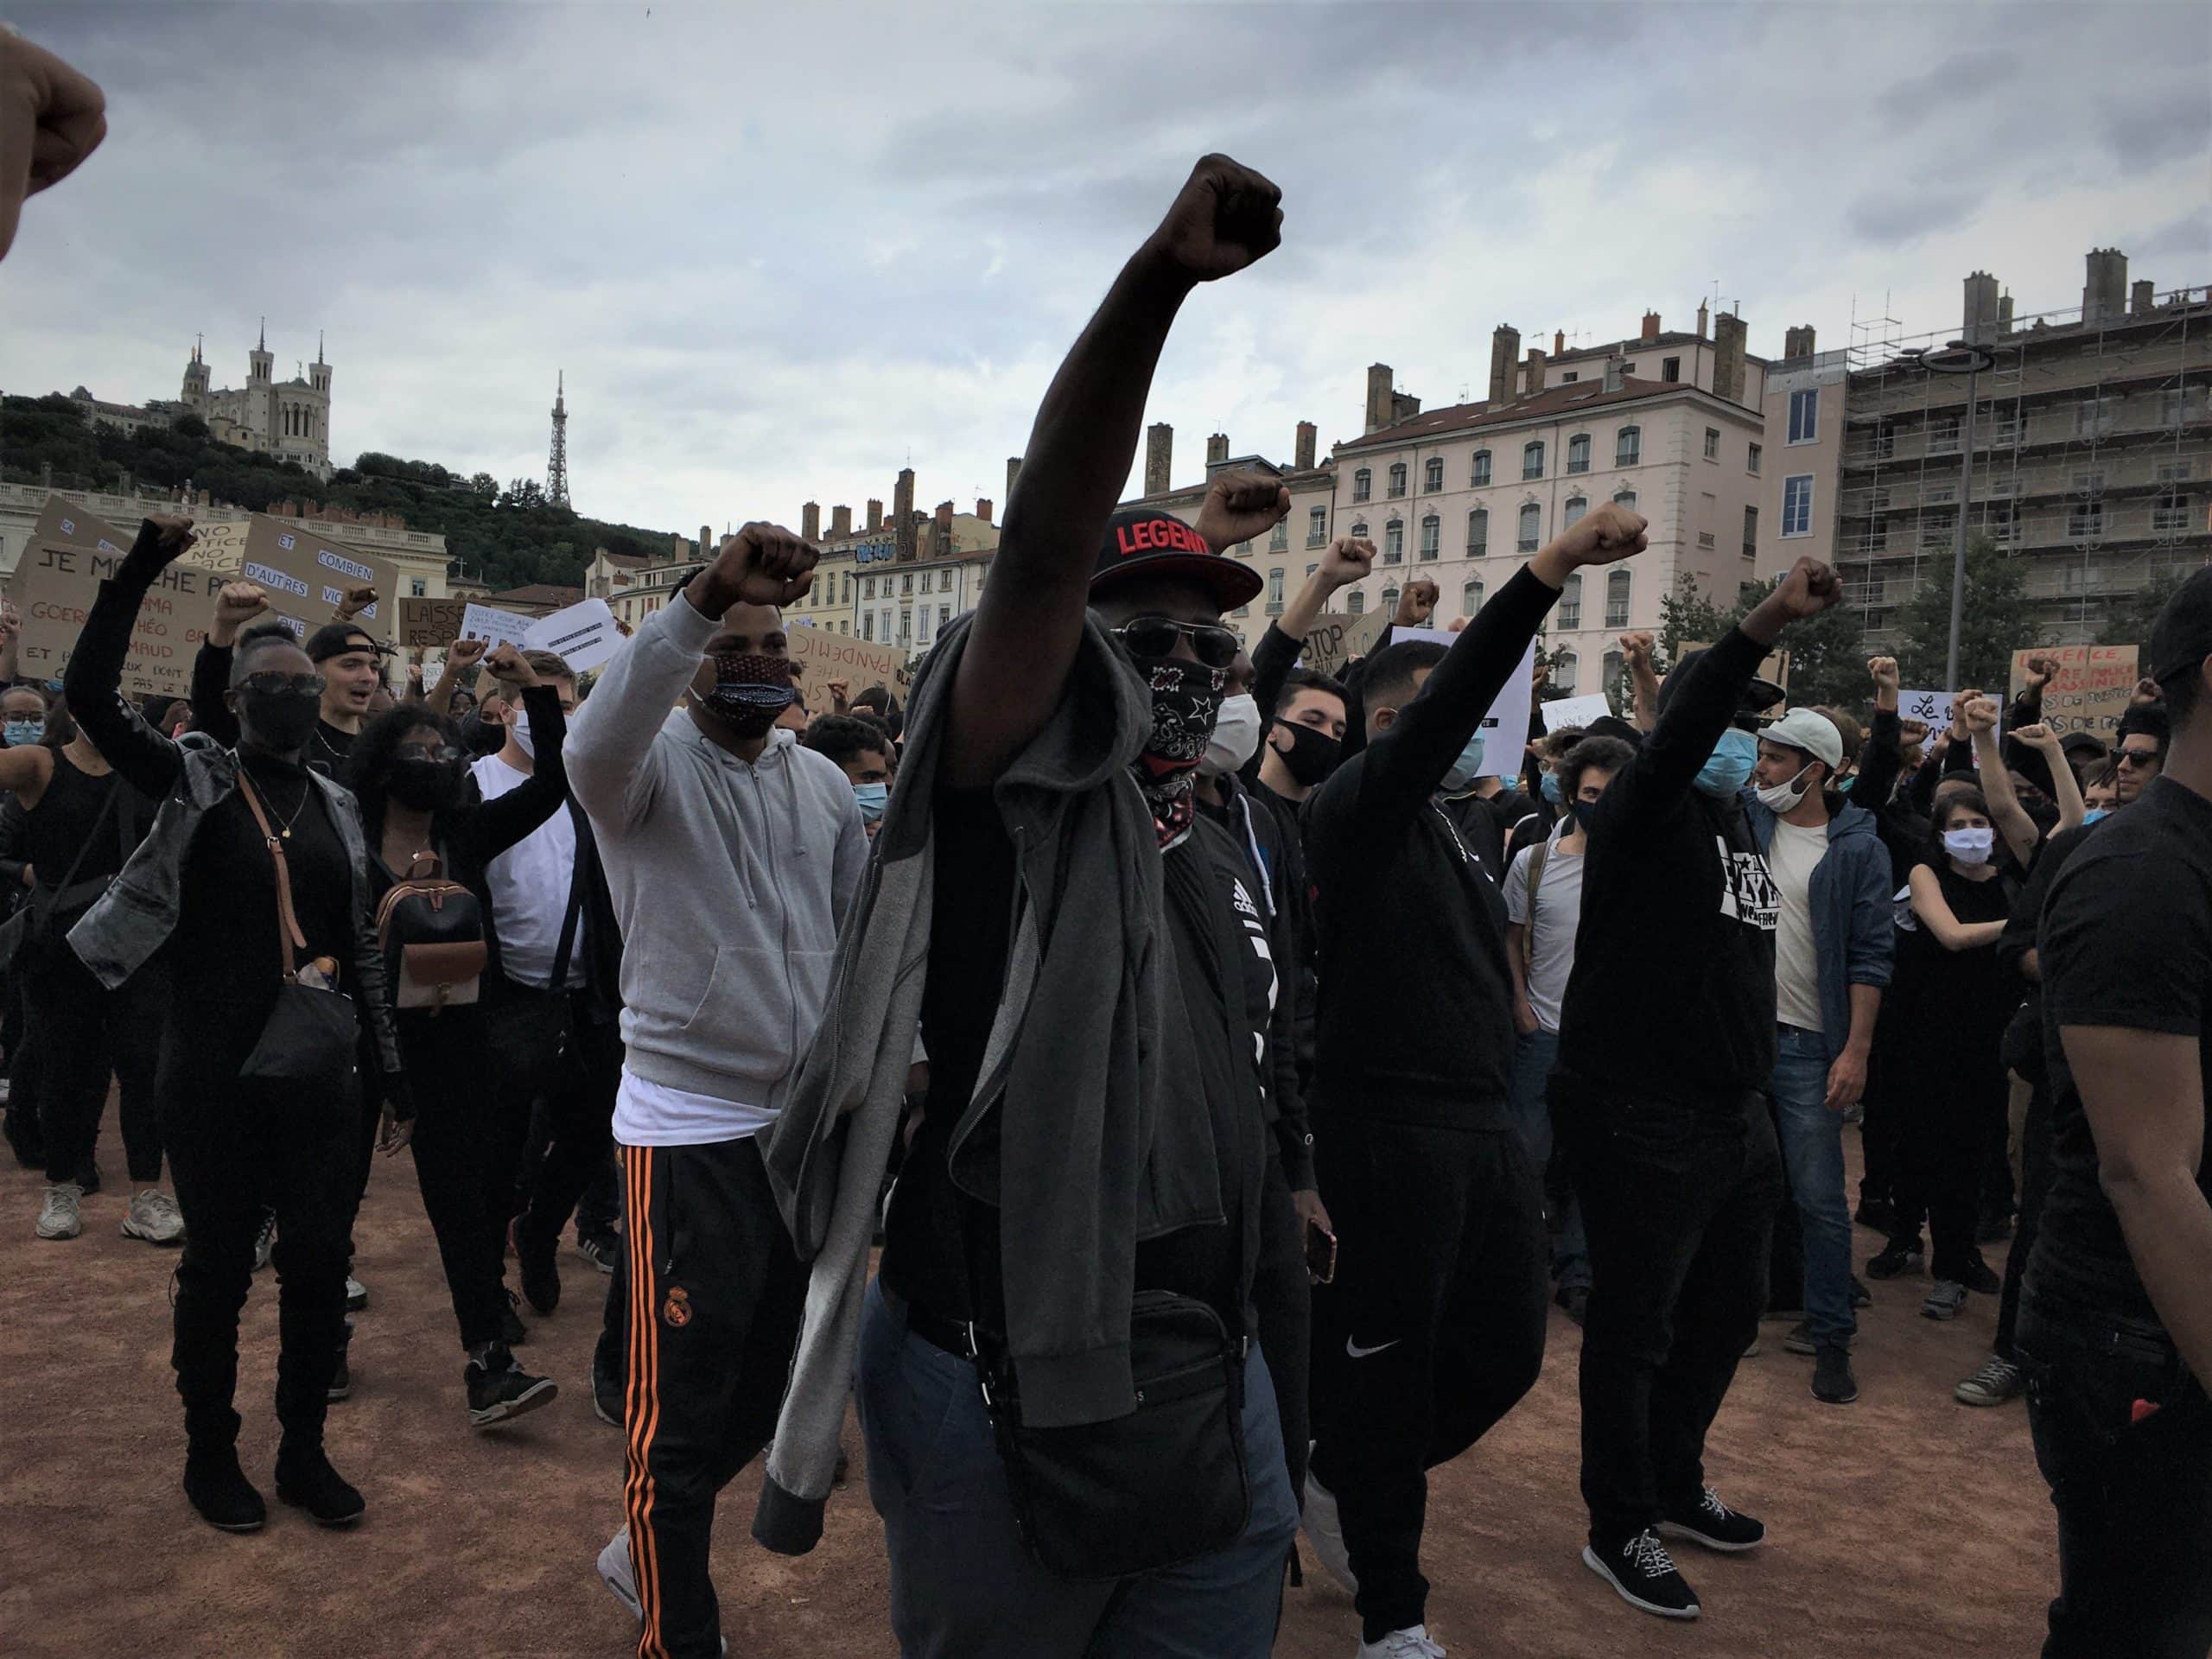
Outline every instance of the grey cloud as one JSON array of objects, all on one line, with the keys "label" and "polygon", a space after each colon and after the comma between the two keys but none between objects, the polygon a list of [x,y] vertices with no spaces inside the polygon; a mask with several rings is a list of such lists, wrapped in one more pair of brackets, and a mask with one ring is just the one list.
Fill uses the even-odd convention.
[{"label": "grey cloud", "polygon": [[1904,247],[1954,223],[1970,204],[1971,198],[1963,191],[1921,188],[1861,196],[1846,211],[1845,224],[1856,237],[1883,247]]}]

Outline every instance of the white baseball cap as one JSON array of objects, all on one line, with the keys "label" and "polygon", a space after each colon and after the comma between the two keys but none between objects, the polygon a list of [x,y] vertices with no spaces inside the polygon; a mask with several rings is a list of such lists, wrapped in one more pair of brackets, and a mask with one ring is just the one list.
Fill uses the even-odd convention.
[{"label": "white baseball cap", "polygon": [[1826,765],[1832,771],[1840,765],[1844,751],[1840,732],[1831,720],[1815,710],[1802,707],[1789,709],[1782,717],[1762,728],[1758,734],[1762,741],[1803,751]]}]

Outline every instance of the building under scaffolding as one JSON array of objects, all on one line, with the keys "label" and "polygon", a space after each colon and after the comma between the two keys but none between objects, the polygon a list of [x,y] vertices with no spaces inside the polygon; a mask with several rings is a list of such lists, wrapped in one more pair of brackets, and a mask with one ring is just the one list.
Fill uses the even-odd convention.
[{"label": "building under scaffolding", "polygon": [[[2126,257],[2114,249],[2089,252],[2082,306],[2018,319],[1993,277],[1980,271],[1967,278],[1961,329],[1901,339],[1888,319],[1859,326],[1843,364],[1820,363],[1843,380],[1844,428],[1834,494],[1834,552],[1852,601],[1861,607],[1871,647],[1892,643],[1897,610],[1926,579],[1948,583],[1958,518],[2012,556],[2028,559],[2027,586],[2061,643],[2093,642],[2112,603],[2164,574],[2212,562],[2207,504],[2212,501],[2212,289],[2198,286],[2158,293],[2149,280],[2128,284]],[[1967,378],[1926,370],[1910,353],[1961,339],[1982,345],[1996,360],[1975,379],[1971,486],[1961,493]]]}]

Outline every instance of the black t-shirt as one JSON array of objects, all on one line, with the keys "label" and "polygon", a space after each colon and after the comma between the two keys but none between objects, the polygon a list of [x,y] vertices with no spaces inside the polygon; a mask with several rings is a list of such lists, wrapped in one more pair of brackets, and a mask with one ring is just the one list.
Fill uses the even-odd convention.
[{"label": "black t-shirt", "polygon": [[[97,777],[82,770],[59,747],[54,751],[53,775],[37,805],[28,813],[25,856],[42,885],[58,888],[73,868],[76,884],[117,874],[121,868],[129,848],[151,817],[150,810],[138,805],[135,792],[113,771]],[[111,796],[117,797],[112,810],[107,806]]]},{"label": "black t-shirt", "polygon": [[2039,1302],[2097,1314],[2156,1319],[2111,1204],[2101,1188],[2096,1145],[2060,1039],[2061,1027],[2122,1027],[2196,1039],[2207,1117],[2196,1183],[2212,1202],[2212,801],[2163,776],[2080,846],[2052,885],[2038,933],[2047,1063],[2054,1105],[2053,1177],[2028,1271],[2027,1287]]},{"label": "black t-shirt", "polygon": [[358,734],[345,731],[320,718],[304,748],[302,758],[307,766],[349,787],[351,783],[351,755]]}]

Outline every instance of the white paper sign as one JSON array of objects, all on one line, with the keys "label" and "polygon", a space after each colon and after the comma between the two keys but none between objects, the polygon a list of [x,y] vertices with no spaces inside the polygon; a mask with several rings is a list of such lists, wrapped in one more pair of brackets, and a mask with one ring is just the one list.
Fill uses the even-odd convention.
[{"label": "white paper sign", "polygon": [[460,630],[460,637],[486,640],[492,646],[510,643],[521,649],[538,619],[510,613],[471,602],[465,610]]},{"label": "white paper sign", "polygon": [[[1900,690],[1898,716],[1904,721],[1919,721],[1927,724],[1931,740],[1950,728],[1954,715],[1955,693],[1940,690]],[[1999,714],[1997,732],[2000,737],[2003,732],[2003,699],[1992,698],[1999,703]]]},{"label": "white paper sign", "polygon": [[[1531,678],[1535,669],[1535,642],[1532,640],[1521,664],[1508,677],[1498,696],[1483,718],[1481,728],[1485,739],[1484,774],[1509,779],[1518,776],[1524,758],[1532,701]],[[1447,630],[1394,628],[1390,637],[1392,645],[1408,640],[1427,640],[1451,649],[1460,636]]]},{"label": "white paper sign", "polygon": [[581,674],[598,668],[617,653],[624,641],[608,605],[601,599],[590,598],[538,620],[529,628],[524,641],[528,649],[549,651],[561,657],[572,671]]},{"label": "white paper sign", "polygon": [[1608,716],[1612,713],[1606,696],[1601,692],[1561,698],[1539,703],[1535,706],[1548,734],[1568,728],[1584,728],[1598,719]]}]

